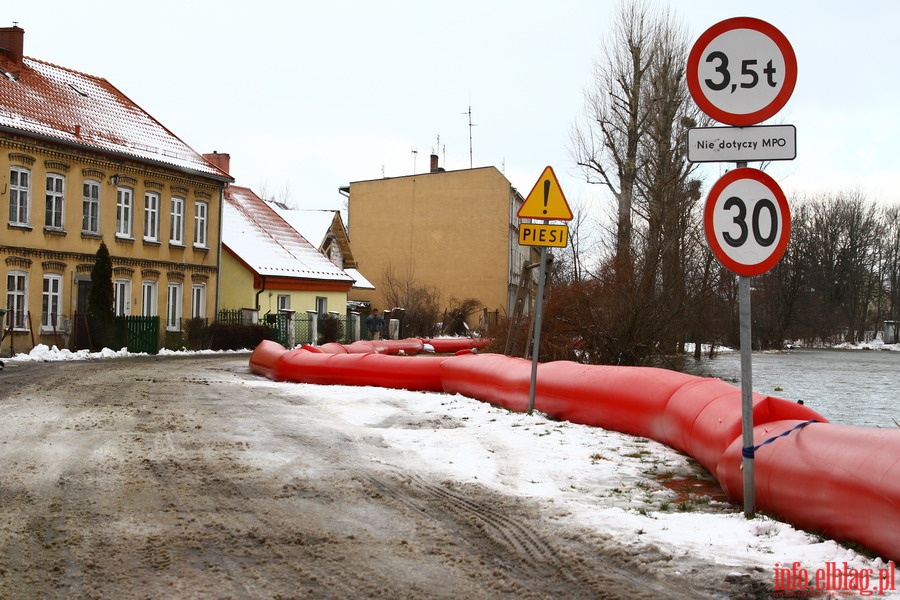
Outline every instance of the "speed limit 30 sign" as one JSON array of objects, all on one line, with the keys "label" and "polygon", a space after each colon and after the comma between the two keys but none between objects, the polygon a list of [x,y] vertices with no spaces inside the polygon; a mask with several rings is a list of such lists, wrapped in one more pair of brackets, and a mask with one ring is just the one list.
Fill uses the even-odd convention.
[{"label": "speed limit 30 sign", "polygon": [[793,92],[797,77],[797,60],[791,44],[779,30],[765,21],[749,17],[735,17],[717,23],[704,32],[694,44],[688,58],[686,74],[689,91],[699,108],[712,118],[725,124],[742,127],[757,124],[775,115],[787,102]]},{"label": "speed limit 30 sign", "polygon": [[707,239],[711,249],[723,266],[736,274],[749,277],[768,272],[782,257],[788,244],[790,233],[790,211],[785,195],[775,180],[764,172],[754,168],[738,168],[727,173],[714,184],[708,196],[704,213],[704,223]]}]

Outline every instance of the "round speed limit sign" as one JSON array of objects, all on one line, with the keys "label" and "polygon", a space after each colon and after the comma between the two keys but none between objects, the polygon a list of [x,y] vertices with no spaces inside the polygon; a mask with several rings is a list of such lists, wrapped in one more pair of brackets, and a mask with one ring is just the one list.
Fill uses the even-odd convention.
[{"label": "round speed limit sign", "polygon": [[788,244],[790,233],[790,213],[786,197],[777,182],[764,172],[751,168],[738,168],[727,173],[716,182],[711,189],[706,202],[704,214],[705,232],[711,249],[724,267],[739,275],[753,276],[768,272],[782,257]]},{"label": "round speed limit sign", "polygon": [[787,102],[793,92],[797,77],[797,60],[791,44],[779,30],[765,21],[749,17],[736,17],[719,22],[704,32],[693,45],[688,58],[686,74],[689,91],[700,109],[709,116],[725,124],[742,127],[757,124],[775,115]]}]

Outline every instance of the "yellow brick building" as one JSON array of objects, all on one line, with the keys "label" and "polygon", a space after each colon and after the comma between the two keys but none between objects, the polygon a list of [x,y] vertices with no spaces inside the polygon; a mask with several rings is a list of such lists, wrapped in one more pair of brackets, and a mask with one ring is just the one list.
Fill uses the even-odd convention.
[{"label": "yellow brick building", "polygon": [[0,155],[0,215],[6,221],[0,236],[0,270],[5,289],[2,353],[26,352],[39,343],[73,347],[87,347],[75,334],[84,330],[76,316],[86,312],[91,272],[101,240],[106,244],[112,259],[116,314],[161,316],[163,331],[180,332],[183,318],[215,316],[217,305],[222,192],[231,177],[198,154],[104,79],[23,56],[24,30],[14,27],[0,29]]},{"label": "yellow brick building", "polygon": [[[344,190],[348,197],[348,228],[358,267],[376,287],[375,291],[353,290],[350,299],[370,302],[376,308],[392,309],[386,295],[391,279],[439,289],[444,308],[450,308],[453,300],[477,299],[487,311],[507,315],[512,315],[524,263],[537,259],[533,249],[518,244],[519,219],[516,214],[523,201],[522,196],[498,169],[491,167],[446,171],[438,167],[438,157],[432,155],[430,172],[407,176],[355,182]],[[470,318],[469,328],[483,328],[481,313]]]}]

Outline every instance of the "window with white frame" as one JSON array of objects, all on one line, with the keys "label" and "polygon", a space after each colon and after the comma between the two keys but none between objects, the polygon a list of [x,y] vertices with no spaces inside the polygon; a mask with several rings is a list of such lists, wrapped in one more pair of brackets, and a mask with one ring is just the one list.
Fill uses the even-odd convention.
[{"label": "window with white frame", "polygon": [[182,313],[181,298],[182,300],[182,287],[180,283],[169,283],[168,286],[167,298],[166,329],[170,331],[180,331],[180,324]]},{"label": "window with white frame", "polygon": [[184,242],[184,222],[185,200],[179,197],[172,197],[171,201],[170,222],[171,226],[170,231],[170,236],[169,240],[171,244],[182,245]]},{"label": "window with white frame", "polygon": [[42,330],[49,331],[53,331],[58,330],[61,322],[60,316],[60,312],[62,301],[62,276],[55,274],[49,274],[43,277],[42,307],[41,326]]},{"label": "window with white frame", "polygon": [[194,246],[207,247],[208,223],[208,203],[199,201],[195,203],[194,226]]},{"label": "window with white frame", "polygon": [[151,241],[159,241],[160,217],[160,197],[158,193],[154,192],[146,192],[145,197],[144,226],[144,240]]},{"label": "window with white frame", "polygon": [[287,294],[279,294],[277,297],[277,308],[279,311],[286,310],[290,310],[291,306],[291,296]]},{"label": "window with white frame", "polygon": [[131,281],[126,279],[117,279],[114,283],[114,308],[116,316],[129,316],[131,313]]},{"label": "window with white frame", "polygon": [[83,217],[82,228],[83,232],[96,234],[100,234],[100,226],[99,222],[100,212],[100,182],[88,180],[83,183]]},{"label": "window with white frame", "polygon": [[20,330],[26,330],[27,284],[27,273],[20,271],[9,271],[7,277],[7,299],[6,303],[7,319],[7,326],[11,326],[15,329]]},{"label": "window with white frame", "polygon": [[157,283],[154,281],[144,281],[142,284],[142,307],[141,314],[146,317],[151,316],[157,316]]},{"label": "window with white frame", "polygon": [[193,284],[192,289],[191,314],[192,318],[205,318],[206,294],[206,288],[205,284]]},{"label": "window with white frame", "polygon": [[10,191],[9,204],[9,223],[17,225],[28,225],[29,221],[30,172],[29,170],[18,167],[12,167],[10,171],[10,183],[9,187]]},{"label": "window with white frame", "polygon": [[316,310],[319,315],[325,315],[327,312],[327,297],[316,297]]},{"label": "window with white frame", "polygon": [[133,189],[121,187],[117,189],[117,202],[116,235],[118,237],[131,238],[133,230]]},{"label": "window with white frame", "polygon": [[64,198],[65,178],[61,175],[51,173],[46,176],[45,211],[45,227],[49,229],[63,230]]}]

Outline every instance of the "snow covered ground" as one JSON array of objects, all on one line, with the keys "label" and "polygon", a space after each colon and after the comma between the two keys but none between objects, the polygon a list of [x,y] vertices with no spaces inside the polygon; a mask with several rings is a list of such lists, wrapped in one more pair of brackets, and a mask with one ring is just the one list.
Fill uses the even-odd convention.
[{"label": "snow covered ground", "polygon": [[[770,574],[775,585],[789,576],[788,589],[806,575],[809,589],[815,589],[817,573],[831,578],[817,588],[829,587],[838,595],[879,595],[900,598],[900,572],[892,565],[762,515],[746,520],[740,507],[722,502],[692,459],[656,442],[595,428],[551,420],[540,414],[518,414],[458,395],[410,392],[367,387],[318,386],[275,382],[250,375],[247,386],[303,396],[305,403],[315,403],[325,415],[332,413],[348,424],[348,436],[371,434],[372,426],[407,464],[395,464],[396,469],[423,469],[423,465],[445,479],[461,482],[476,482],[505,494],[526,497],[548,507],[574,523],[614,536],[623,544],[636,548],[656,548],[676,564],[714,564],[732,567],[736,576]],[[17,355],[6,362],[24,361],[89,360],[127,356],[127,351],[73,352],[40,346],[27,355]],[[411,413],[423,414],[437,425],[432,429],[413,429],[384,425]],[[441,420],[465,423],[462,427],[440,427]],[[841,572],[840,581],[835,581],[834,572]]]}]

